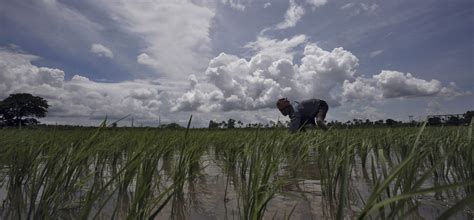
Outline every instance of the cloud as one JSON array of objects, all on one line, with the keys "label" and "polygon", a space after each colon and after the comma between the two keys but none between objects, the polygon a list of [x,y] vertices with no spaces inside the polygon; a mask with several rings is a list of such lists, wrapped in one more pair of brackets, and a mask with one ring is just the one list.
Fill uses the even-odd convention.
[{"label": "cloud", "polygon": [[[246,117],[253,120],[276,120],[278,114],[269,110],[274,108],[276,99],[288,96],[292,101],[315,97],[327,100],[332,107],[356,100],[367,101],[376,101],[392,98],[410,98],[422,96],[451,97],[470,93],[460,91],[453,82],[444,87],[438,80],[427,81],[415,77],[409,73],[385,70],[369,78],[355,75],[359,60],[353,54],[342,48],[337,48],[327,51],[310,42],[300,35],[293,38],[281,40],[270,39],[253,42],[255,53],[249,60],[238,56],[222,53],[210,61],[204,75],[188,75],[187,84],[180,86],[188,91],[177,94],[170,91],[170,85],[146,80],[137,80],[114,83],[95,82],[83,76],[77,75],[66,81],[64,70],[37,66],[31,63],[40,57],[22,52],[5,49],[0,49],[0,98],[5,98],[8,94],[24,92],[45,97],[51,106],[48,116],[51,120],[59,118],[75,118],[99,120],[107,115],[111,118],[118,118],[131,113],[135,119],[151,122],[162,116],[169,122],[174,121],[178,122],[189,115],[185,111],[193,111],[201,116],[200,126],[206,126],[204,118],[209,117],[202,112],[220,112],[218,119]],[[379,117],[369,108],[351,111],[351,115],[373,115]],[[256,45],[275,45],[279,52],[270,57],[268,49]],[[262,119],[254,110],[270,112],[267,118]],[[296,53],[300,46],[304,47],[303,54]],[[83,120],[75,123],[85,124]]]},{"label": "cloud", "polygon": [[[352,79],[359,60],[349,52],[340,47],[330,51],[326,51],[320,48],[315,44],[305,43],[304,52],[299,65],[293,62],[295,51],[299,45],[307,41],[304,36],[296,36],[291,39],[278,40],[263,38],[249,44],[257,53],[249,60],[233,55],[222,53],[211,60],[205,74],[205,80],[196,84],[173,103],[172,111],[221,111],[244,110],[254,110],[274,107],[274,101],[281,97],[288,97],[294,100],[304,97],[309,98],[318,97],[328,101],[334,106],[339,105],[340,99],[330,93],[337,84],[342,84],[345,79]],[[269,49],[266,45],[276,45],[273,49]]]},{"label": "cloud", "polygon": [[[190,78],[189,90],[171,102],[171,111],[201,111],[205,112],[218,111],[254,110],[269,108],[273,108],[277,99],[283,97],[287,97],[293,100],[299,100],[313,97],[324,99],[333,107],[356,100],[367,102],[378,101],[394,98],[411,98],[425,96],[435,96],[450,97],[464,94],[452,83],[445,87],[437,80],[427,80],[416,78],[412,74],[385,70],[369,78],[362,76],[358,76],[356,72],[359,65],[359,59],[350,52],[340,47],[329,51],[322,49],[317,45],[308,41],[304,35],[299,35],[289,39],[278,40],[260,36],[255,42],[248,43],[246,47],[256,52],[251,58],[247,59],[234,55],[222,53],[211,60],[203,76],[194,76]],[[301,45],[304,49],[303,54],[298,53]],[[203,79],[198,82],[197,78]],[[299,60],[294,60],[299,56]]]},{"label": "cloud", "polygon": [[413,77],[411,73],[404,73],[396,71],[388,71],[384,70],[379,74],[372,77],[376,80],[377,86],[382,89],[383,96],[386,98],[407,97],[414,96],[431,96],[435,95],[440,92],[442,88],[441,83],[437,80],[425,81],[427,80],[420,79]]},{"label": "cloud", "polygon": [[352,10],[353,15],[358,15],[363,13],[366,14],[371,15],[376,14],[380,7],[378,4],[374,3],[346,3],[348,4],[344,4],[341,8],[343,10]]},{"label": "cloud", "polygon": [[72,42],[76,45],[85,47],[87,51],[90,42],[100,42],[99,39],[101,39],[100,33],[105,27],[96,22],[83,14],[79,11],[69,7],[61,1],[47,0],[42,1],[34,0],[26,0],[21,2],[15,1],[2,2],[2,7],[1,11],[3,18],[10,22],[16,29],[23,30],[28,30],[27,34],[34,35],[35,43],[44,45],[53,50],[61,50],[62,54],[78,54],[77,48],[71,46]]},{"label": "cloud", "polygon": [[164,77],[168,79],[179,80],[185,79],[187,75],[204,70],[208,62],[211,50],[210,33],[213,18],[215,14],[214,9],[203,4],[199,4],[194,1],[178,1],[172,0],[132,2],[130,1],[118,1],[111,5],[109,1],[104,0],[100,2],[102,8],[112,17],[118,25],[129,33],[137,36],[144,41],[144,46],[140,50],[137,58],[137,62],[148,66],[155,70],[157,76]]},{"label": "cloud", "polygon": [[147,81],[141,80],[126,81],[117,83],[101,83],[92,81],[85,77],[77,75],[73,76],[71,80],[65,80],[65,74],[63,70],[45,67],[39,67],[31,63],[39,57],[28,54],[2,49],[0,52],[0,90],[1,98],[6,98],[9,94],[26,92],[46,98],[51,106],[49,112],[48,116],[53,117],[66,117],[103,118],[107,115],[113,118],[118,118],[131,113],[137,118],[143,118],[152,119],[157,118],[158,114],[166,110],[163,106],[166,101],[160,86]]},{"label": "cloud", "polygon": [[271,6],[271,2],[266,2],[263,7],[266,8],[270,7]]},{"label": "cloud", "polygon": [[472,92],[470,91],[461,91],[461,90],[454,82],[450,82],[447,87],[443,87],[439,93],[440,96],[445,97],[454,97],[468,95],[472,95]]},{"label": "cloud", "polygon": [[150,65],[150,66],[154,65],[154,60],[150,58],[150,56],[149,55],[145,53],[141,53],[141,54],[137,56],[137,62],[140,64]]},{"label": "cloud", "polygon": [[312,10],[316,10],[315,9],[324,5],[327,3],[327,0],[307,0],[307,3],[311,5],[312,6]]},{"label": "cloud", "polygon": [[352,118],[366,120],[364,119],[369,119],[373,121],[382,119],[386,117],[386,115],[382,113],[379,112],[378,109],[370,106],[364,106],[359,109],[353,109],[349,112],[349,116]]},{"label": "cloud", "polygon": [[376,86],[372,79],[367,79],[362,77],[358,77],[352,82],[351,83],[349,79],[344,81],[342,86],[343,90],[342,95],[344,98],[346,102],[354,100],[366,100],[373,101],[380,100],[383,98],[379,88]]},{"label": "cloud", "polygon": [[242,1],[238,0],[222,0],[220,1],[224,4],[227,4],[232,8],[236,10],[243,11],[245,11],[245,5],[240,2]]},{"label": "cloud", "polygon": [[278,40],[269,38],[264,36],[259,36],[256,41],[248,43],[243,47],[253,50],[258,53],[258,54],[277,58],[280,57],[291,59],[294,55],[295,51],[294,48],[299,46],[307,42],[307,37],[304,35],[297,35],[289,39],[286,38],[282,40]]},{"label": "cloud", "polygon": [[356,4],[354,3],[346,3],[348,4],[344,4],[341,8],[342,9],[347,9],[351,8]]},{"label": "cloud", "polygon": [[378,10],[379,6],[378,4],[374,3],[368,4],[370,3],[360,3],[360,5],[362,9],[363,10],[369,14],[373,14]]},{"label": "cloud", "polygon": [[415,77],[410,73],[405,73],[394,71],[383,70],[379,74],[372,76],[372,78],[357,77],[354,81],[345,80],[343,84],[343,90],[342,95],[347,100],[378,100],[394,98],[408,98],[428,96],[448,97],[452,97],[471,94],[471,92],[467,91],[463,92],[452,82],[447,86],[442,86],[440,81],[433,79],[429,81]]},{"label": "cloud", "polygon": [[110,49],[101,44],[92,44],[91,47],[90,51],[95,54],[96,54],[101,57],[106,57],[111,59],[115,56],[114,55]]},{"label": "cloud", "polygon": [[378,50],[370,52],[369,56],[372,57],[372,58],[377,56],[383,53],[385,51],[381,50]]},{"label": "cloud", "polygon": [[281,22],[275,26],[275,29],[285,29],[296,26],[296,25],[305,13],[305,9],[301,6],[297,4],[296,4],[295,0],[290,0],[289,3],[289,7],[286,12],[285,15],[285,20]]}]

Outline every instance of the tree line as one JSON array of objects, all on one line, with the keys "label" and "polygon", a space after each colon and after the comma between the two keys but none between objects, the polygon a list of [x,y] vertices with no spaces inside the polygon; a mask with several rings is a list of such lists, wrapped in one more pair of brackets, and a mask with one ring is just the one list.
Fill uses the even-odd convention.
[{"label": "tree line", "polygon": [[[424,122],[412,120],[408,122],[402,122],[389,118],[384,120],[375,120],[373,121],[369,119],[354,119],[343,122],[335,120],[328,122],[327,125],[335,128],[343,128],[348,127],[353,128],[362,127],[404,127],[417,126]],[[289,121],[284,122],[278,121],[277,122],[270,120],[267,124],[259,123],[244,123],[240,121],[236,121],[235,119],[228,119],[227,121],[223,121],[219,122],[210,119],[208,127],[210,129],[221,129],[244,128],[287,128],[289,124]],[[461,117],[452,116],[445,120],[441,118],[437,117],[431,117],[427,119],[427,124],[431,126],[450,125],[468,125],[474,115],[474,111],[468,111]]]},{"label": "tree line", "polygon": [[[0,127],[10,126],[13,127],[17,127],[40,124],[36,118],[40,118],[45,117],[49,107],[47,100],[41,97],[32,95],[27,93],[18,93],[16,94],[12,94],[0,102]],[[354,119],[343,122],[337,121],[337,120],[328,122],[328,126],[336,127],[370,127],[393,126],[415,126],[421,123],[413,120],[406,122],[398,121],[388,118],[390,119],[372,121],[368,119]],[[289,122],[274,121],[270,120],[267,124],[259,123],[245,123],[241,121],[230,118],[229,120],[219,121],[210,120],[208,126],[209,129],[222,129],[245,128],[284,128],[288,127]],[[468,125],[474,115],[474,111],[468,111],[461,116],[457,115],[444,115],[447,117],[431,116],[427,118],[428,125],[434,126],[445,125]],[[159,128],[175,129],[183,127],[176,123],[172,123],[170,124],[160,125]],[[111,126],[116,127],[116,123]]]}]

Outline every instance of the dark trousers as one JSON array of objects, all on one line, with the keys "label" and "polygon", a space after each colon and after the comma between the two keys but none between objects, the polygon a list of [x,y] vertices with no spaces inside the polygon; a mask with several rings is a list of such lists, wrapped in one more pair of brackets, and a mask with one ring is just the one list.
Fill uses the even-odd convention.
[{"label": "dark trousers", "polygon": [[320,100],[320,104],[318,112],[316,116],[317,120],[320,121],[324,121],[325,118],[329,108],[327,104],[324,100]]}]

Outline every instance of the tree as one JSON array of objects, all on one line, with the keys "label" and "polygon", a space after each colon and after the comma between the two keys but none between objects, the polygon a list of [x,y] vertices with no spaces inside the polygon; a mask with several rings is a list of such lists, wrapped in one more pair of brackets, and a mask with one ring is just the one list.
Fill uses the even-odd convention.
[{"label": "tree", "polygon": [[236,120],[233,119],[229,119],[227,123],[227,128],[235,128],[235,124]]},{"label": "tree", "polygon": [[227,128],[227,123],[225,121],[221,121],[223,122],[219,123],[219,127],[223,128]]},{"label": "tree", "polygon": [[210,120],[208,128],[210,129],[214,129],[219,128],[219,123],[217,122],[212,121],[214,120]]},{"label": "tree", "polygon": [[394,120],[389,118],[388,120],[387,118],[385,124],[389,126],[391,126],[397,124],[397,121]]},{"label": "tree", "polygon": [[12,94],[4,100],[0,102],[0,119],[6,126],[30,125],[39,123],[35,118],[45,117],[49,106],[46,100],[41,97],[32,95],[27,93],[18,93],[16,94]]},{"label": "tree", "polygon": [[465,123],[469,124],[474,116],[474,111],[467,111],[464,115],[464,119]]},{"label": "tree", "polygon": [[428,125],[441,125],[442,123],[441,118],[437,117],[430,117],[432,118],[428,118]]},{"label": "tree", "polygon": [[463,120],[455,116],[450,116],[446,122],[447,125],[458,125],[462,124]]},{"label": "tree", "polygon": [[371,119],[366,119],[365,124],[366,125],[372,125],[373,123],[369,120]]},{"label": "tree", "polygon": [[185,127],[182,127],[182,126],[178,124],[173,122],[173,123],[168,124],[164,124],[160,126],[161,128],[170,129],[181,129]]}]

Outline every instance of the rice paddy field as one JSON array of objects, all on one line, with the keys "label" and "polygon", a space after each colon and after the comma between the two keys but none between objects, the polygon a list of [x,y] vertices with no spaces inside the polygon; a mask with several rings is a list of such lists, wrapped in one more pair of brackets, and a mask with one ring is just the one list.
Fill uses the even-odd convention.
[{"label": "rice paddy field", "polygon": [[111,128],[104,125],[98,128],[74,128],[6,129],[0,130],[0,218],[7,219],[257,219],[472,219],[474,215],[474,152],[471,126],[445,127],[365,128],[315,130],[293,135],[282,129],[188,129],[174,130],[151,128]]}]

